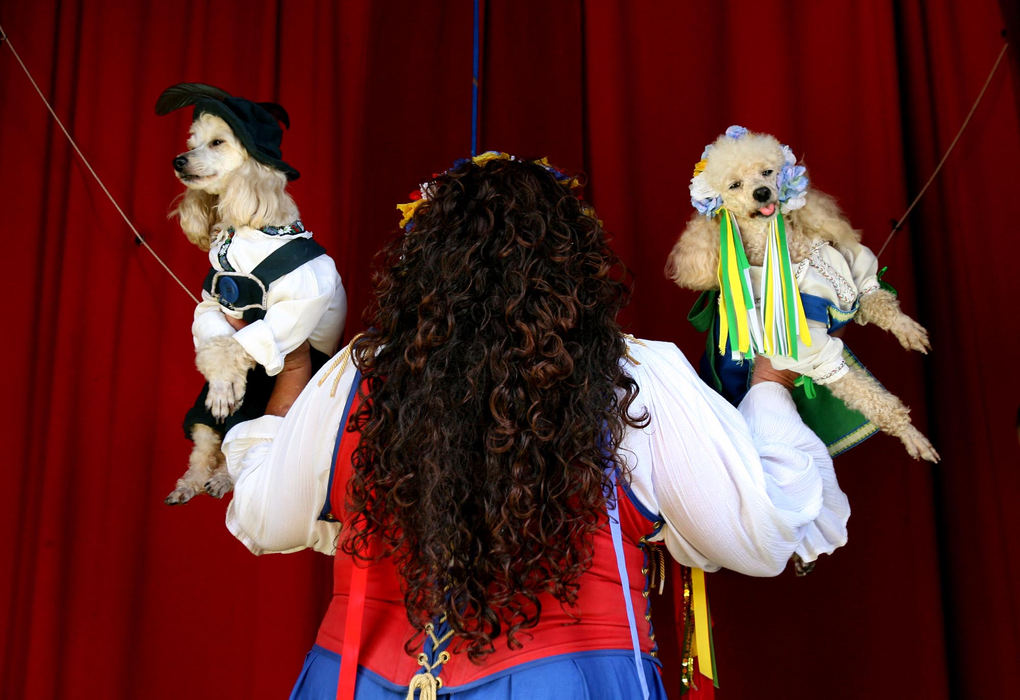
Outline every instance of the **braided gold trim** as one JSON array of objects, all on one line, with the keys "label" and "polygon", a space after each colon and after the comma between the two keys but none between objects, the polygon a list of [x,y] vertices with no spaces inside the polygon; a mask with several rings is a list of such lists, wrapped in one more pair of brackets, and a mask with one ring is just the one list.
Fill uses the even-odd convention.
[{"label": "braided gold trim", "polygon": [[358,340],[364,336],[364,333],[358,333],[343,350],[334,357],[328,369],[319,380],[317,385],[321,387],[329,376],[339,367],[339,371],[336,375],[333,382],[330,393],[331,398],[335,397],[338,387],[341,378],[346,371],[351,359],[353,346]]}]

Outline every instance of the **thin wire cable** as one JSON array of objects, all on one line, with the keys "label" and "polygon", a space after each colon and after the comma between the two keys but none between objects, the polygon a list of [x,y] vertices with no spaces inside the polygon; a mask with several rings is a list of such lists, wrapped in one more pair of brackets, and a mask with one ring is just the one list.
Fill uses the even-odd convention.
[{"label": "thin wire cable", "polygon": [[471,158],[477,156],[478,127],[479,70],[480,39],[479,35],[480,13],[479,0],[474,0],[473,7],[473,65],[472,88],[472,113]]},{"label": "thin wire cable", "polygon": [[33,87],[75,151],[107,197],[132,231],[139,242],[177,283],[196,304],[200,301],[160,257],[140,234],[116,201],[93,168],[53,109],[12,44],[9,37],[0,25],[0,42],[6,43],[12,53],[31,83]]},{"label": "thin wire cable", "polygon": [[1005,53],[1009,46],[1007,41],[1002,48],[983,86],[958,132],[932,174],[911,203],[905,212],[895,224],[885,242],[879,250],[877,256],[880,257],[896,233],[932,183],[944,165],[972,118],[994,76]]}]

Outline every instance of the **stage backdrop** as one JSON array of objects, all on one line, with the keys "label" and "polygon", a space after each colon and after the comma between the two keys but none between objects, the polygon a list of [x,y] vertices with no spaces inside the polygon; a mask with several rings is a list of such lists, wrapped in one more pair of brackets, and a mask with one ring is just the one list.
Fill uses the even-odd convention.
[{"label": "stage backdrop", "polygon": [[[204,497],[177,509],[161,504],[185,466],[189,447],[178,425],[199,384],[189,332],[193,303],[136,240],[68,145],[6,46],[0,46],[0,215],[4,230],[6,465],[0,497],[0,695],[6,698],[283,698],[301,663],[328,595],[329,559],[311,553],[253,558],[222,527],[225,503]],[[1020,381],[1010,359],[1017,347],[1018,71],[1012,47],[944,170],[882,257],[905,308],[930,329],[934,350],[928,358],[908,353],[872,326],[851,328],[847,341],[883,381],[913,407],[913,416],[944,457],[938,466],[911,461],[894,439],[879,435],[835,463],[853,508],[849,543],[807,577],[759,580],[723,573],[709,576],[722,698],[1016,698],[1020,652],[1020,472],[1016,423]],[[1016,6],[991,0],[830,3],[769,0],[728,3],[486,0],[482,4],[480,147],[539,157],[587,175],[588,192],[635,277],[634,301],[622,320],[636,335],[675,341],[695,360],[703,341],[684,321],[694,296],[663,279],[664,258],[690,214],[688,179],[703,147],[732,123],[773,133],[804,157],[814,184],[836,196],[869,245],[877,249],[951,143],[1016,20]],[[170,160],[183,149],[189,114],[153,115],[155,97],[176,81],[205,81],[249,98],[282,102],[293,119],[282,153],[303,175],[292,187],[306,223],[336,258],[351,301],[346,338],[361,329],[375,250],[396,228],[398,203],[426,177],[469,153],[471,140],[472,2],[375,2],[7,0],[0,6],[2,27],[106,185],[155,250],[195,293],[208,264],[166,216],[179,187]]]}]

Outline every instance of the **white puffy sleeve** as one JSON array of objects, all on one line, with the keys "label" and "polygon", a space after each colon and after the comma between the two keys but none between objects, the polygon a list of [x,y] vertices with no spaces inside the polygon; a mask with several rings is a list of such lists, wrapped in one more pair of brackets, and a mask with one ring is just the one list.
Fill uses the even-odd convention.
[{"label": "white puffy sleeve", "polygon": [[660,534],[672,555],[681,563],[711,571],[725,567],[748,575],[767,576],[779,574],[794,551],[808,562],[845,544],[849,505],[838,484],[826,446],[802,423],[787,389],[776,383],[765,383],[753,386],[738,411],[701,381],[680,350],[670,343],[639,341],[629,344],[631,358],[626,367],[641,389],[631,414],[646,410],[650,419],[646,428],[627,431],[620,452],[631,472],[631,491],[649,510],[659,513],[665,524]]},{"label": "white puffy sleeve", "polygon": [[194,343],[196,347],[215,337],[230,336],[235,332],[223,314],[221,306],[217,300],[203,290],[202,295],[202,301],[196,306],[192,330]]},{"label": "white puffy sleeve", "polygon": [[842,254],[850,269],[854,284],[861,296],[881,288],[877,277],[878,269],[878,262],[877,257],[871,249],[859,243],[851,245],[841,246],[837,249]]},{"label": "white puffy sleeve", "polygon": [[237,331],[233,336],[264,369],[269,376],[274,376],[282,370],[285,356],[312,335],[337,295],[343,293],[341,283],[333,262],[328,256],[320,256],[314,260],[279,278],[269,286],[266,316]]},{"label": "white puffy sleeve", "polygon": [[228,470],[235,484],[232,499],[227,509],[226,520],[227,529],[255,554],[274,552],[285,553],[307,548],[327,554],[334,554],[339,523],[319,519],[327,498],[336,436],[356,372],[350,362],[333,391],[337,369],[327,376],[334,363],[330,361],[315,375],[284,417],[266,416],[239,424],[228,432],[223,443]]}]

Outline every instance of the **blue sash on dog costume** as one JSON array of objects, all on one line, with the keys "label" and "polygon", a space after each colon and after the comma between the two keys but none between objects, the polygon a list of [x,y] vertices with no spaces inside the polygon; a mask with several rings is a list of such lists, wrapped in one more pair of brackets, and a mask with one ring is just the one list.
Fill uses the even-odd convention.
[{"label": "blue sash on dog costume", "polygon": [[[845,452],[876,433],[878,429],[859,412],[849,408],[824,386],[812,384],[809,380],[797,384],[791,392],[803,421],[826,445],[831,456]],[[730,354],[721,355],[718,351],[720,328],[719,319],[718,290],[710,290],[702,293],[688,314],[688,319],[699,332],[707,332],[706,351],[700,360],[699,371],[702,379],[733,404],[737,405],[748,391],[752,367],[752,361],[735,361]],[[850,311],[845,311],[818,296],[800,293],[806,318],[826,324],[830,334],[847,324],[858,311],[857,303]],[[849,366],[864,368],[854,355],[844,347],[844,359]]]}]

